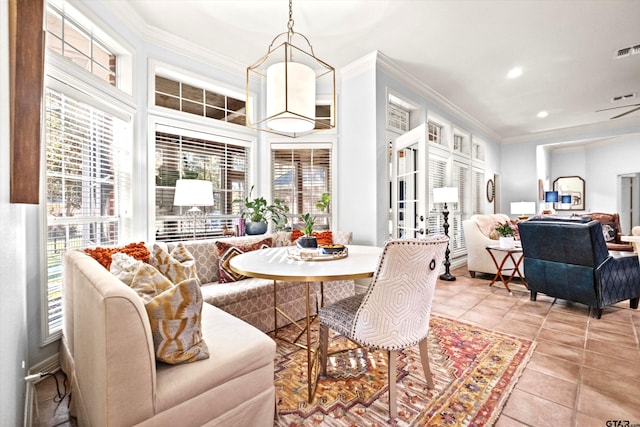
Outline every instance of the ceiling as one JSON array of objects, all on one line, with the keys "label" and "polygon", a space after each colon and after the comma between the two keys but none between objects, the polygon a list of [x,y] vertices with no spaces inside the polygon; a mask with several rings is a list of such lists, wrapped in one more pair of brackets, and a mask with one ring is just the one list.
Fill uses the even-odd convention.
[{"label": "ceiling", "polygon": [[[610,108],[640,104],[640,52],[616,59],[616,52],[622,48],[640,45],[640,0],[634,0],[319,0],[296,0],[293,4],[294,30],[308,37],[317,57],[339,69],[377,49],[406,71],[506,140],[538,133],[579,126],[598,124],[609,127],[640,125],[640,109],[617,119],[610,119],[637,107]],[[287,31],[288,1],[281,0],[128,0],[109,4],[120,16],[127,15],[130,21],[138,22],[145,33],[169,33],[210,50],[246,67],[266,53],[269,44],[276,34]],[[506,79],[507,71],[516,66],[522,67],[524,73],[517,79]],[[634,97],[613,103],[611,98],[635,93]],[[538,118],[537,113],[543,110],[548,112],[547,118]]]}]

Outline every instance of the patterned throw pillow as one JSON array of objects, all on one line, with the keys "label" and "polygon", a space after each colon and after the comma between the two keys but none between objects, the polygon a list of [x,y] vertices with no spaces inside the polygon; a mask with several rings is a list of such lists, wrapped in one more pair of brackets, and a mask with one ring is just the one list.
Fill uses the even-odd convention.
[{"label": "patterned throw pillow", "polygon": [[155,297],[165,291],[174,287],[173,283],[153,266],[149,264],[143,263],[139,268],[132,279],[130,286],[143,300],[145,304],[152,300]]},{"label": "patterned throw pillow", "polygon": [[156,359],[170,364],[178,364],[191,362],[209,358],[208,347],[202,338],[201,321],[201,316],[203,300],[198,279],[188,279],[159,294],[144,305],[149,317],[153,339]]},{"label": "patterned throw pillow", "polygon": [[218,257],[219,257],[219,283],[231,283],[245,278],[247,277],[237,273],[230,267],[229,263],[232,258],[239,254],[261,249],[272,247],[272,238],[267,238],[254,243],[242,245],[235,245],[222,241],[216,241],[215,243]]},{"label": "patterned throw pillow", "polygon": [[607,242],[611,242],[615,241],[617,232],[615,224],[611,223],[602,223],[602,228],[604,239]]},{"label": "patterned throw pillow", "polygon": [[126,284],[130,286],[135,275],[140,267],[144,264],[143,262],[123,253],[116,253],[111,256],[112,260],[110,267],[111,273]]},{"label": "patterned throw pillow", "polygon": [[124,253],[144,262],[147,262],[149,258],[149,251],[143,242],[138,243],[131,243],[123,247],[113,247],[109,248],[101,247],[97,247],[93,249],[88,248],[83,250],[84,252],[95,259],[109,271],[112,260],[112,255],[116,253]]},{"label": "patterned throw pillow", "polygon": [[169,254],[164,248],[157,244],[154,244],[151,255],[148,262],[155,267],[173,283],[179,283],[185,280],[194,278],[198,281],[195,259],[182,243],[178,243],[176,247]]}]

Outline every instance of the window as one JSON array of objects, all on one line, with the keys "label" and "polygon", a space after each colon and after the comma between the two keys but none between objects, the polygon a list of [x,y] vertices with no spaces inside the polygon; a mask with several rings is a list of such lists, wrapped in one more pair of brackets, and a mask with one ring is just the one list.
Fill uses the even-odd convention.
[{"label": "window", "polygon": [[433,143],[441,145],[444,144],[442,136],[442,126],[439,125],[433,122],[429,121],[428,124],[428,141],[432,142]]},{"label": "window", "polygon": [[178,80],[156,75],[155,80],[155,105],[204,117],[245,126],[246,124],[246,114],[245,101],[213,91],[204,89],[196,85],[188,84]]},{"label": "window", "polygon": [[105,111],[77,100],[51,88],[47,88],[45,95],[46,187],[46,203],[47,317],[45,337],[49,337],[61,329],[62,321],[61,293],[62,267],[62,254],[67,250],[99,245],[118,245],[121,228],[120,220],[121,200],[126,199],[126,189],[130,187],[129,174],[120,168],[129,153],[127,147],[122,145],[127,140],[125,133],[128,123]]},{"label": "window", "polygon": [[278,198],[284,200],[284,204],[290,208],[290,217],[294,224],[299,221],[300,214],[309,213],[316,217],[316,228],[329,228],[330,222],[331,202],[328,210],[322,211],[315,206],[321,199],[323,193],[331,194],[332,175],[331,164],[331,148],[289,148],[272,146],[272,195],[274,199]]},{"label": "window", "polygon": [[387,118],[387,127],[393,130],[401,132],[407,132],[409,129],[409,111],[404,109],[400,106],[392,102],[388,102]]},{"label": "window", "polygon": [[[162,125],[157,125],[155,136],[155,187],[156,239],[160,241],[184,240],[186,238],[209,238],[222,236],[225,228],[232,228],[234,220],[239,216],[240,205],[231,203],[236,199],[243,199],[248,191],[247,185],[249,173],[249,143],[237,141],[226,137]],[[213,186],[214,206],[200,208],[204,213],[202,217],[190,216],[187,212],[190,207],[173,206],[176,179],[197,179],[211,181]]]},{"label": "window", "polygon": [[47,6],[46,21],[46,46],[50,49],[68,59],[111,85],[116,86],[116,69],[117,59],[115,54],[102,42],[95,37],[93,33],[69,16],[62,12],[62,3],[58,8],[49,2]]},{"label": "window", "polygon": [[469,156],[470,152],[470,139],[468,134],[462,132],[454,129],[453,142],[453,152],[464,155]]},{"label": "window", "polygon": [[472,144],[472,157],[474,160],[483,161],[485,160],[485,148],[484,144],[481,140],[474,138]]}]

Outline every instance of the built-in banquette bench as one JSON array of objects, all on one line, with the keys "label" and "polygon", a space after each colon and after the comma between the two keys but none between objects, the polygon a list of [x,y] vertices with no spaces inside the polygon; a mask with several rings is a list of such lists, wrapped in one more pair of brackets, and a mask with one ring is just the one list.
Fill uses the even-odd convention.
[{"label": "built-in banquette bench", "polygon": [[[271,240],[271,246],[288,246],[296,244],[291,239],[292,232],[279,232],[266,235],[235,237],[206,240],[194,240],[181,242],[191,254],[195,257],[198,277],[200,281],[204,301],[217,307],[241,319],[265,332],[273,331],[274,327],[273,280],[246,277],[232,282],[223,282],[224,278],[233,279],[233,273],[224,261],[239,250],[265,240]],[[302,319],[306,314],[305,283],[277,282],[277,290],[278,306],[295,319]],[[324,301],[328,304],[354,294],[354,280],[332,281],[324,283]],[[336,244],[351,244],[352,232],[331,231],[332,242]],[[315,302],[319,300],[319,286],[315,283],[315,291],[312,296],[312,307],[317,307]],[[170,252],[176,247],[177,242],[166,243],[166,248]],[[282,326],[290,322],[278,315],[278,326]]]},{"label": "built-in banquette bench", "polygon": [[[60,363],[71,384],[71,412],[81,426],[231,426],[273,426],[275,402],[274,372],[275,342],[263,332],[273,328],[273,281],[248,278],[229,283],[219,283],[220,266],[228,251],[266,239],[279,246],[291,244],[289,233],[274,235],[182,242],[195,258],[199,279],[176,280],[159,294],[158,278],[137,282],[135,290],[83,251],[68,251],[64,257],[63,282],[64,319]],[[279,283],[281,302],[301,318],[304,314],[303,285]],[[353,282],[325,283],[326,295],[330,301],[353,293]],[[183,354],[192,355],[191,349],[197,349],[194,357],[176,364],[166,363],[159,357],[164,344]],[[195,344],[182,353],[183,336],[172,335],[186,323],[191,327],[187,335]],[[153,291],[162,302],[147,302],[137,286]],[[350,243],[350,233],[335,233],[336,242]],[[171,251],[179,244],[170,242],[165,248]],[[165,317],[168,307],[172,316]]]}]

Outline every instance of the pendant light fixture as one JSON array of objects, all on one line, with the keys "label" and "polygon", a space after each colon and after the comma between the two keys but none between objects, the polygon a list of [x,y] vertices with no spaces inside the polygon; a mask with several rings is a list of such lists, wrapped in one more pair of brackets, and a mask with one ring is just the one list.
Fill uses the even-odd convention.
[{"label": "pendant light fixture", "polygon": [[[246,69],[247,127],[295,138],[312,132],[335,127],[335,72],[334,68],[317,58],[307,37],[293,30],[294,21],[292,15],[292,0],[289,0],[289,18],[286,31],[277,35],[272,41],[265,56]],[[306,44],[305,49],[294,45],[294,39],[299,39]]]}]

